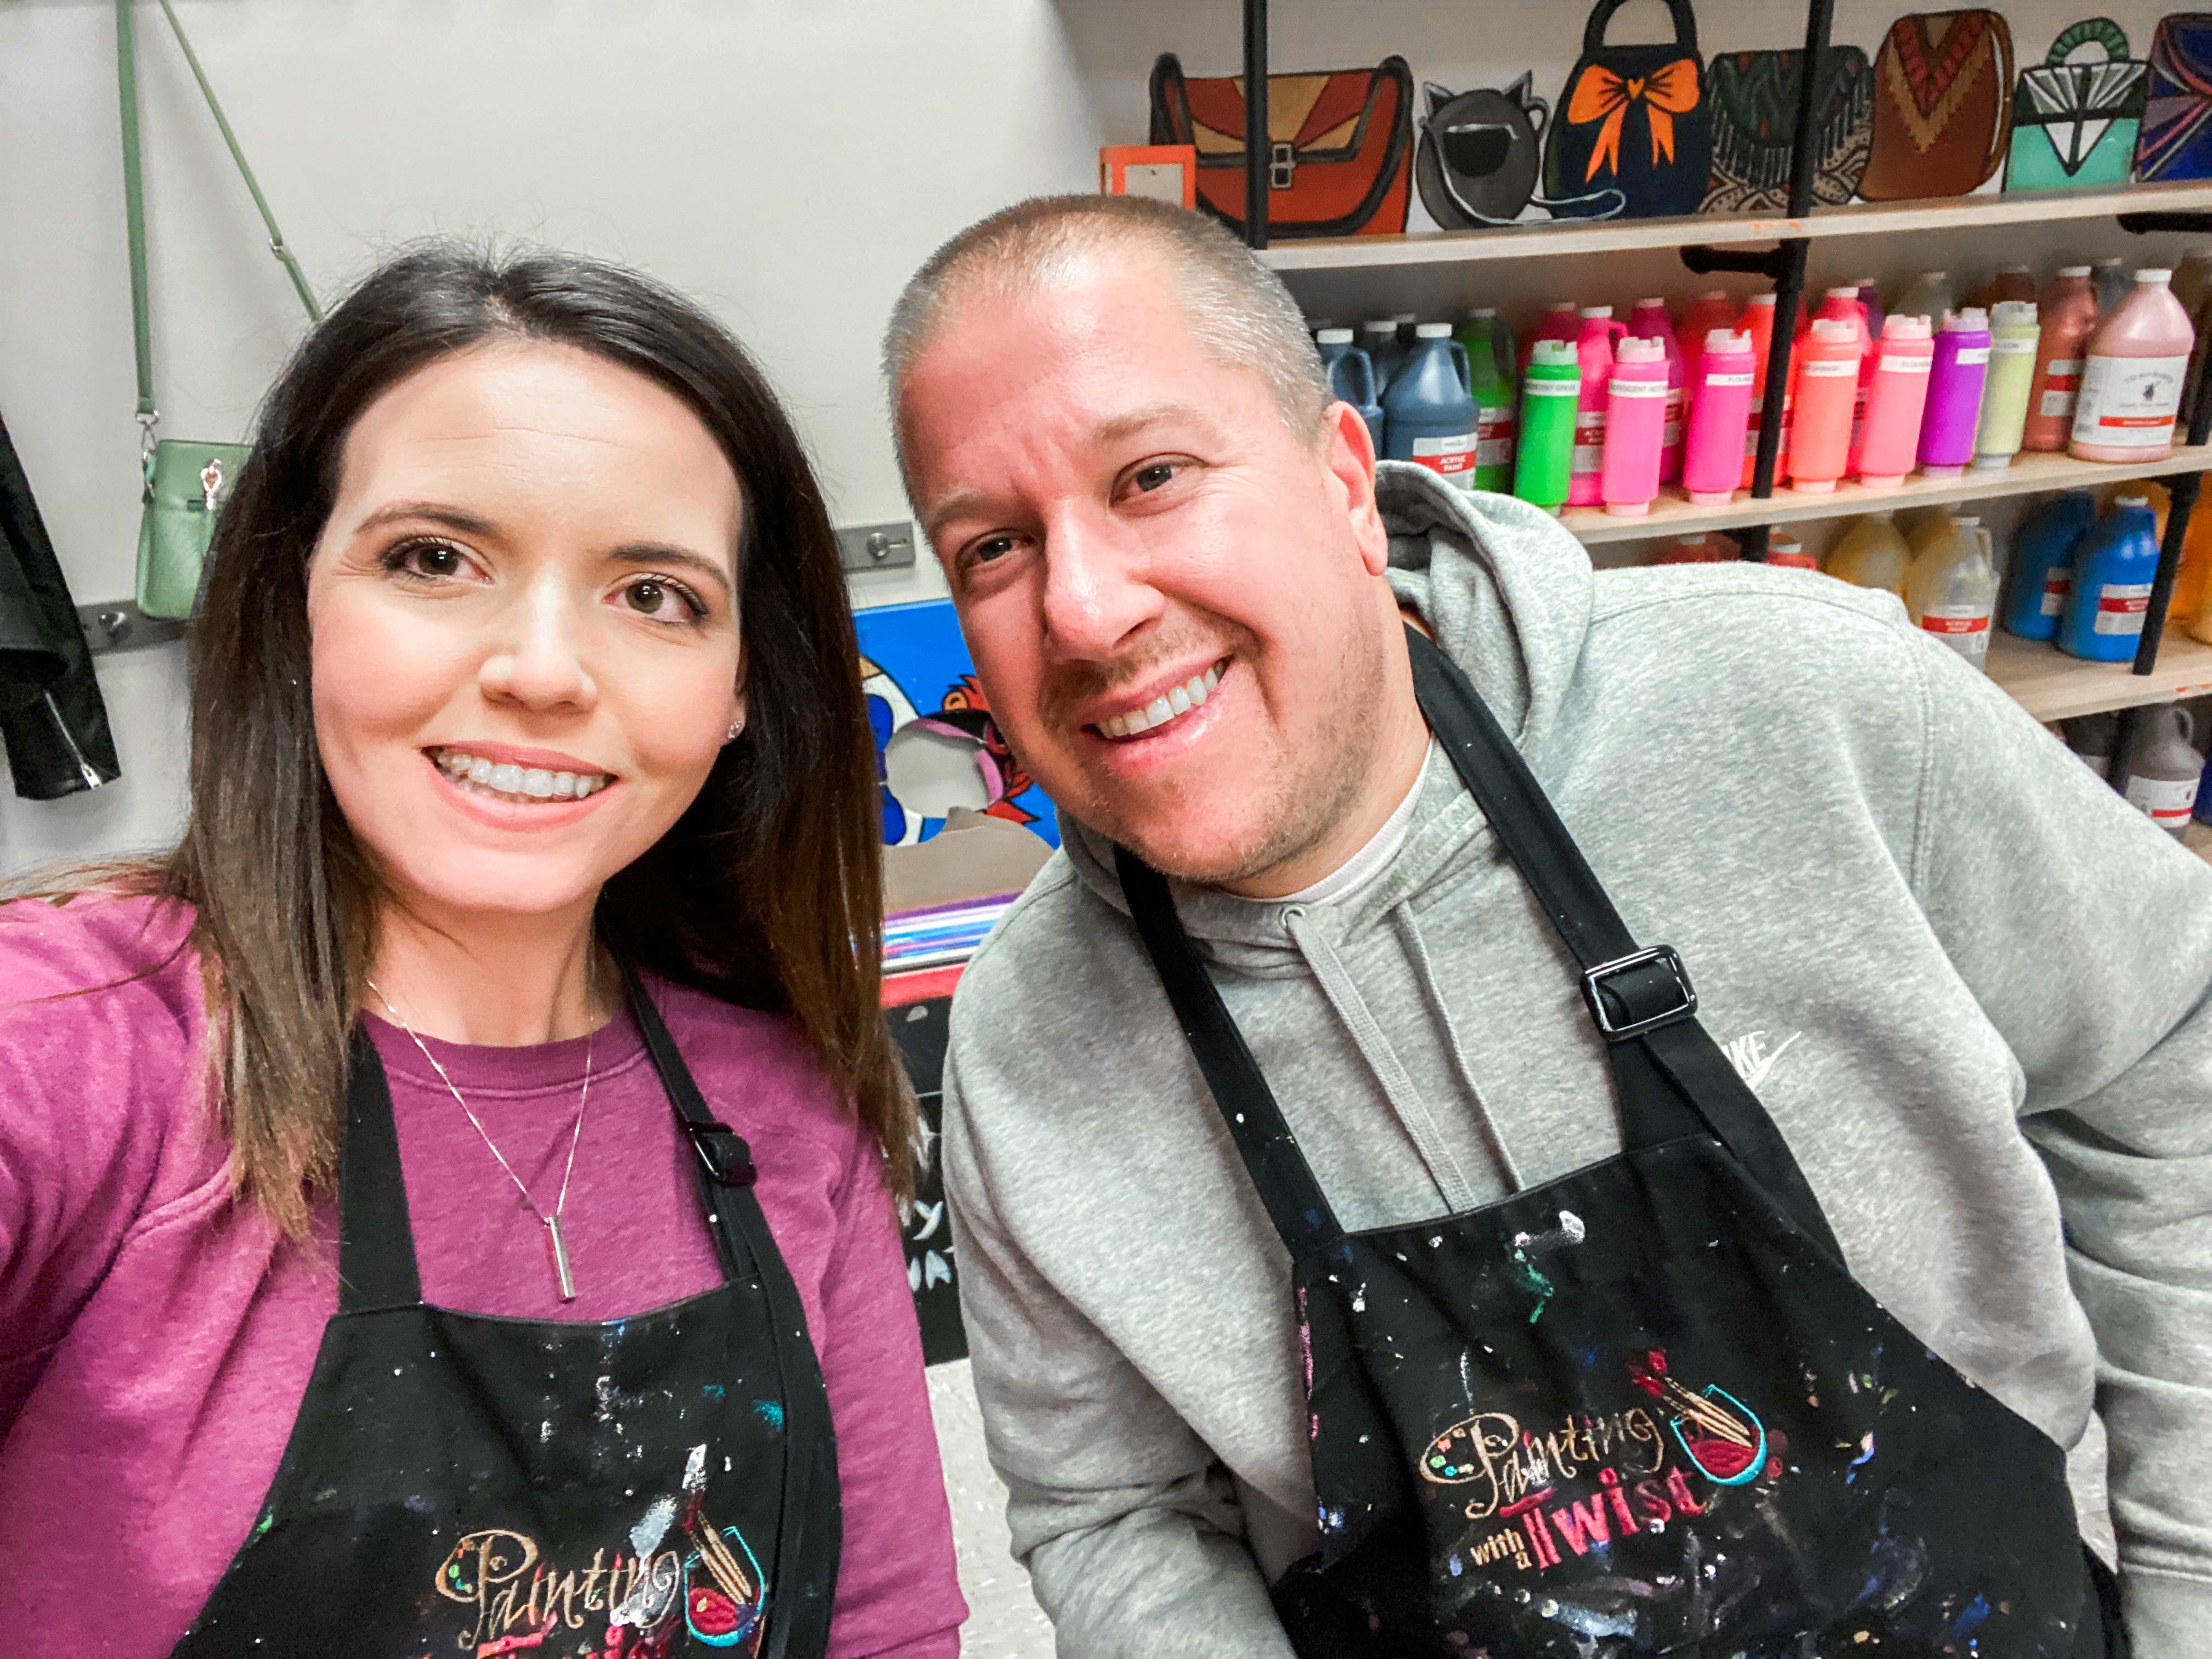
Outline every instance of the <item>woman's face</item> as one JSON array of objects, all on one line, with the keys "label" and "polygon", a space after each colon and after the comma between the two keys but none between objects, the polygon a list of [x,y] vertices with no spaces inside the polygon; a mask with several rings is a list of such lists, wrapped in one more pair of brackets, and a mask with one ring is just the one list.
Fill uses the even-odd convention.
[{"label": "woman's face", "polygon": [[336,502],[311,558],[308,593],[314,719],[322,763],[351,827],[402,904],[442,918],[587,912],[603,883],[655,842],[694,799],[743,707],[735,559],[744,507],[735,472],[703,424],[678,398],[642,376],[575,348],[542,343],[503,343],[444,358],[393,386],[367,409],[347,437]]}]

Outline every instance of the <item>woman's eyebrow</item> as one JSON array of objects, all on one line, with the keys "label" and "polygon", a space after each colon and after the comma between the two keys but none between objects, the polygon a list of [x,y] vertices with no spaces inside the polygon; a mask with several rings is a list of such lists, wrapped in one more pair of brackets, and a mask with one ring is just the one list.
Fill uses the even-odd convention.
[{"label": "woman's eyebrow", "polygon": [[454,507],[430,501],[405,501],[387,504],[366,517],[356,528],[356,534],[397,521],[410,520],[426,520],[459,532],[480,537],[492,535],[495,527],[489,520]]},{"label": "woman's eyebrow", "polygon": [[672,544],[639,542],[624,544],[610,550],[606,556],[616,562],[635,565],[655,565],[676,567],[710,578],[727,593],[734,587],[729,573],[720,562]]}]

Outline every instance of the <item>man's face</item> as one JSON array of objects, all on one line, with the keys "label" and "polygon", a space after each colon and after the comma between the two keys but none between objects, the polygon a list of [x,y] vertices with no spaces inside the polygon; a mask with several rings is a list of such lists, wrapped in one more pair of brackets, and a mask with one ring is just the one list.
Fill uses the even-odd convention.
[{"label": "man's face", "polygon": [[1259,373],[1217,362],[1193,339],[1166,275],[1148,256],[1113,252],[1017,297],[964,295],[907,373],[898,407],[911,490],[951,591],[994,718],[1038,782],[1074,815],[1168,872],[1194,880],[1242,883],[1298,857],[1345,817],[1375,771],[1378,737],[1366,705],[1381,684],[1395,611],[1382,581],[1388,544],[1373,503],[1371,450],[1357,411],[1334,404],[1318,439],[1292,433]]}]

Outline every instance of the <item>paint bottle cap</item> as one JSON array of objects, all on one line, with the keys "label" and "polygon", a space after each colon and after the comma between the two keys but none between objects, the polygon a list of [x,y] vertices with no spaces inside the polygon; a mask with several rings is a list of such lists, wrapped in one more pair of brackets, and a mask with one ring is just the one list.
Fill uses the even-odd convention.
[{"label": "paint bottle cap", "polygon": [[2138,284],[2165,286],[2170,283],[2172,273],[2170,268],[2141,268],[2135,272],[2134,280]]},{"label": "paint bottle cap", "polygon": [[1553,303],[1547,309],[1554,313],[1577,313],[1579,308],[1576,301],[1564,301]]},{"label": "paint bottle cap", "polygon": [[2147,495],[2138,494],[2118,495],[2114,497],[2114,505],[2119,507],[2148,507],[2149,500]]},{"label": "paint bottle cap", "polygon": [[1707,333],[1704,349],[1706,352],[1717,354],[1747,353],[1753,349],[1752,339],[1748,331],[1736,331],[1725,328],[1716,328]]},{"label": "paint bottle cap", "polygon": [[1417,313],[1396,313],[1392,319],[1394,325],[1401,326],[1409,324],[1414,324],[1418,322]]},{"label": "paint bottle cap", "polygon": [[1726,290],[1719,288],[1713,288],[1702,291],[1698,297],[1700,301],[1717,300],[1725,301],[1728,297]]},{"label": "paint bottle cap", "polygon": [[1753,295],[1747,302],[1749,307],[1771,308],[1777,304],[1776,297],[1771,292]]},{"label": "paint bottle cap", "polygon": [[1320,345],[1350,344],[1354,337],[1353,330],[1342,327],[1329,327],[1318,330],[1316,336],[1316,341]]},{"label": "paint bottle cap", "polygon": [[1581,318],[1586,319],[1610,319],[1613,315],[1613,307],[1609,306],[1580,307],[1578,313]]},{"label": "paint bottle cap", "polygon": [[1571,341],[1544,340],[1534,343],[1531,355],[1531,368],[1574,368],[1578,360],[1577,343]]},{"label": "paint bottle cap", "polygon": [[1650,296],[1639,299],[1636,302],[1636,308],[1664,308],[1666,304],[1663,296]]},{"label": "paint bottle cap", "polygon": [[1999,275],[2032,274],[2031,267],[2025,263],[2006,263],[1997,267]]},{"label": "paint bottle cap", "polygon": [[2093,267],[2086,264],[2059,267],[2055,275],[2060,278],[2086,278],[2092,275]]},{"label": "paint bottle cap", "polygon": [[1650,363],[1662,361],[1665,355],[1663,344],[1657,340],[1632,337],[1623,339],[1616,349],[1616,362],[1622,363]]},{"label": "paint bottle cap", "polygon": [[1992,311],[1992,325],[1997,329],[2037,327],[2037,307],[2033,301],[1999,301]]},{"label": "paint bottle cap", "polygon": [[1678,535],[1674,539],[1677,545],[1683,546],[1701,546],[1705,544],[1706,537],[1702,533],[1695,534]]},{"label": "paint bottle cap", "polygon": [[1859,297],[1858,286],[1835,286],[1826,289],[1826,297],[1856,302]]},{"label": "paint bottle cap", "polygon": [[1417,338],[1425,340],[1449,338],[1452,331],[1451,325],[1443,322],[1418,323],[1415,331]]},{"label": "paint bottle cap", "polygon": [[1369,334],[1387,333],[1395,334],[1396,322],[1389,319],[1370,319],[1363,324],[1363,330]]},{"label": "paint bottle cap", "polygon": [[1810,325],[1811,338],[1818,342],[1838,344],[1850,344],[1858,337],[1855,324],[1842,319],[1815,319]]},{"label": "paint bottle cap", "polygon": [[1954,525],[1960,528],[1972,528],[1979,526],[1980,520],[1978,514],[1977,515],[1956,516],[1953,519]]},{"label": "paint bottle cap", "polygon": [[1484,307],[1469,309],[1466,313],[1467,320],[1473,320],[1495,318],[1498,314],[1495,307]]},{"label": "paint bottle cap", "polygon": [[1855,279],[1855,289],[1861,291],[1878,287],[1877,279],[1870,275]]},{"label": "paint bottle cap", "polygon": [[1945,332],[1960,332],[1985,331],[1988,325],[1987,313],[1982,308],[1969,307],[1957,312],[1946,312],[1942,326]]},{"label": "paint bottle cap", "polygon": [[1885,319],[1882,337],[1885,340],[1926,340],[1932,337],[1930,320],[1923,314],[1893,313]]}]

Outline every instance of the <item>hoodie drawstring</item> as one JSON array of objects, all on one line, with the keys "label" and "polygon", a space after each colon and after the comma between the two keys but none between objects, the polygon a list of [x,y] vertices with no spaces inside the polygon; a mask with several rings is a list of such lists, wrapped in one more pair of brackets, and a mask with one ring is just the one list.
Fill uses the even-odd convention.
[{"label": "hoodie drawstring", "polygon": [[1411,1138],[1449,1212],[1455,1214],[1474,1207],[1475,1194],[1401,1062],[1325,934],[1309,922],[1304,905],[1291,905],[1281,913],[1286,929]]},{"label": "hoodie drawstring", "polygon": [[1443,1026],[1453,1062],[1510,1193],[1521,1192],[1525,1186],[1511,1155],[1487,1110],[1466,1056],[1456,1027],[1437,981],[1423,940],[1409,907],[1401,904],[1391,909],[1391,919],[1412,960],[1431,1007]]}]

